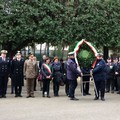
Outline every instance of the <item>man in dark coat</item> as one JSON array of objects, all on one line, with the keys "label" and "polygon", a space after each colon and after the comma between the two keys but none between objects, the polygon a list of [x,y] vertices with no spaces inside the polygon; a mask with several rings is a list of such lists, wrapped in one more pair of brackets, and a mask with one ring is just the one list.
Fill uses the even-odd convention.
[{"label": "man in dark coat", "polygon": [[117,81],[117,87],[118,91],[117,94],[120,94],[120,62],[118,62],[116,68],[115,69],[115,73]]},{"label": "man in dark coat", "polygon": [[12,63],[11,69],[12,73],[13,86],[15,87],[15,97],[22,97],[21,93],[22,91],[22,87],[24,84],[24,74],[23,73],[24,61],[21,56],[21,54],[19,51],[16,55],[16,59],[13,60]]},{"label": "man in dark coat", "polygon": [[112,60],[113,59],[109,58],[107,60],[107,71],[106,84],[106,92],[110,92],[111,89],[111,93],[114,93],[114,63],[113,65]]},{"label": "man in dark coat", "polygon": [[103,60],[102,55],[103,57],[102,53],[98,53],[97,56],[97,60],[94,68],[92,72],[93,72],[93,76],[96,87],[95,90],[96,88],[95,92],[95,96],[94,100],[98,100],[99,98],[99,91],[101,94],[101,100],[104,101],[105,101],[104,97],[105,93],[105,87],[106,73],[106,62]]},{"label": "man in dark coat", "polygon": [[75,90],[77,86],[77,77],[82,75],[81,72],[82,71],[77,70],[77,65],[75,61],[74,54],[74,52],[69,52],[71,53],[68,53],[69,58],[67,62],[67,78],[69,81],[69,94],[70,100],[77,100],[79,99],[75,98]]},{"label": "man in dark coat", "polygon": [[6,58],[7,51],[6,50],[2,50],[1,52],[0,61],[0,98],[6,98],[7,85],[8,81],[8,76],[10,72],[10,63],[9,59]]}]

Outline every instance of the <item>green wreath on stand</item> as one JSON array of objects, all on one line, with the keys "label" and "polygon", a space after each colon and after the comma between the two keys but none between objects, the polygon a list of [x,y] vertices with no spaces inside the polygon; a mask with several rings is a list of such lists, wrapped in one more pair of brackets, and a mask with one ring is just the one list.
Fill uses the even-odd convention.
[{"label": "green wreath on stand", "polygon": [[77,62],[80,66],[82,68],[90,68],[96,59],[96,56],[97,52],[95,48],[88,42],[84,40],[83,40],[81,41],[77,44],[77,45],[74,50],[75,53],[76,51],[76,58]]}]

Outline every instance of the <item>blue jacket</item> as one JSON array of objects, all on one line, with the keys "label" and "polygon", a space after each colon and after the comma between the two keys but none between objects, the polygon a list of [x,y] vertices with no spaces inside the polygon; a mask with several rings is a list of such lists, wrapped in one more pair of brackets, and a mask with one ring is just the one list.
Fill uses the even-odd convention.
[{"label": "blue jacket", "polygon": [[0,57],[0,76],[8,76],[10,73],[10,60],[6,58],[5,62],[4,60],[3,62],[2,57]]},{"label": "blue jacket", "polygon": [[106,74],[107,70],[106,63],[103,59],[99,59],[101,60],[97,60],[96,64],[93,70],[93,76],[95,81],[107,80],[106,79]]},{"label": "blue jacket", "polygon": [[53,62],[52,67],[52,73],[53,81],[59,82],[62,78],[63,76],[62,72],[63,74],[62,69],[60,62],[55,63],[57,62]]},{"label": "blue jacket", "polygon": [[76,62],[71,59],[68,59],[67,64],[67,79],[69,80],[73,80],[77,79],[78,75],[80,76],[81,72],[77,70],[77,64],[75,63]]}]

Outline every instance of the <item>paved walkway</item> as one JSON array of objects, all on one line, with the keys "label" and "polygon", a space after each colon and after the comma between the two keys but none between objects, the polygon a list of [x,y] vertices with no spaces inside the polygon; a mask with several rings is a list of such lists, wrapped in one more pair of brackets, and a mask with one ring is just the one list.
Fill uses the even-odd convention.
[{"label": "paved walkway", "polygon": [[7,97],[8,98],[0,99],[0,120],[120,120],[120,95],[108,93],[106,95],[106,101],[102,102],[104,101],[99,100],[95,101],[93,100],[94,96],[93,86],[91,84],[90,92],[93,94],[90,96],[81,96],[80,91],[80,89],[79,84],[76,90],[76,97],[79,98],[79,101],[71,101],[64,93],[64,87],[61,87],[60,90],[60,96],[58,97],[54,97],[53,94],[52,87],[50,92],[51,98],[43,98],[42,96],[42,92],[39,91],[39,87],[37,85],[37,90],[35,93],[36,98],[26,98],[26,91],[24,86],[23,91],[23,97],[21,98],[15,98],[13,94],[10,94],[10,87],[9,85]]}]

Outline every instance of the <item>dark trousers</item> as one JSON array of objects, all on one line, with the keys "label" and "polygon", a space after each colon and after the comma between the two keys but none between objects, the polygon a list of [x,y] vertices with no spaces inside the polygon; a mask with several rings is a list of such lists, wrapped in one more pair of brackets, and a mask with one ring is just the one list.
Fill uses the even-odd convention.
[{"label": "dark trousers", "polygon": [[90,77],[86,76],[83,76],[83,94],[88,94],[89,92],[89,87]]},{"label": "dark trousers", "polygon": [[113,77],[109,77],[106,81],[106,91],[109,92],[111,87],[111,91],[114,91],[114,86],[115,82],[114,84],[114,78]]},{"label": "dark trousers", "polygon": [[37,83],[37,78],[35,78],[34,81],[34,92],[36,89],[36,83],[37,85],[36,81]]},{"label": "dark trousers", "polygon": [[[105,95],[105,80],[101,80],[101,81],[95,81],[96,89],[97,90],[97,94],[95,90],[95,96],[99,98],[99,92],[101,96],[101,98],[104,98],[104,95]],[[98,95],[97,95],[98,94]]]},{"label": "dark trousers", "polygon": [[66,95],[69,95],[69,82],[70,81],[66,80],[65,85],[65,91]]},{"label": "dark trousers", "polygon": [[11,78],[11,94],[15,93],[14,92],[14,88],[13,81],[12,79],[14,78]]},{"label": "dark trousers", "polygon": [[114,87],[115,91],[118,91],[118,85],[117,80],[118,76],[114,76]]},{"label": "dark trousers", "polygon": [[5,96],[6,94],[7,89],[8,77],[6,76],[0,76],[0,96]]},{"label": "dark trousers", "polygon": [[77,86],[77,79],[73,80],[69,80],[69,96],[72,98],[76,97],[75,96],[75,90]]},{"label": "dark trousers", "polygon": [[22,90],[22,86],[15,86],[15,94],[17,95],[21,95]]},{"label": "dark trousers", "polygon": [[117,78],[118,88],[119,93],[120,91],[120,76],[118,76]]},{"label": "dark trousers", "polygon": [[59,89],[59,82],[55,80],[53,80],[53,86],[54,96],[58,96],[59,94],[58,95]]},{"label": "dark trousers", "polygon": [[47,92],[47,96],[49,96],[50,83],[50,79],[43,79],[43,96],[45,92]]}]

